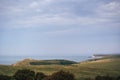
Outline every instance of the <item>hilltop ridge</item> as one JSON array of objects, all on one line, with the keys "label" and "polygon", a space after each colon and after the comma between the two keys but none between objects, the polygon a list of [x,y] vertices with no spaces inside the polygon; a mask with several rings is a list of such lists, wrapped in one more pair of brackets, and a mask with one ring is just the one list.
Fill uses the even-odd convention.
[{"label": "hilltop ridge", "polygon": [[30,59],[28,58],[21,61],[16,62],[18,63],[12,64],[12,66],[24,66],[37,65],[67,65],[76,64],[78,62],[67,60],[58,59],[48,60],[40,60]]},{"label": "hilltop ridge", "polygon": [[[28,69],[32,70],[36,72],[42,72],[49,75],[55,72],[60,70],[69,71],[75,74],[76,78],[76,80],[84,80],[84,78],[93,77],[97,75],[104,75],[108,74],[114,76],[119,76],[120,72],[120,56],[115,56],[117,57],[110,57],[97,59],[89,60],[84,61],[76,63],[72,65],[68,64],[70,65],[64,66],[63,64],[61,65],[62,62],[69,61],[69,60],[42,60],[26,59],[20,61],[15,64],[14,63],[11,67],[11,65],[0,65],[0,74],[10,75],[10,76],[14,74],[17,70],[22,69]],[[38,64],[34,65],[32,64],[31,66],[30,62],[35,62],[36,64],[36,62],[40,64],[39,65]],[[50,64],[47,63],[49,62]],[[42,63],[43,64],[41,64],[39,63]]]}]

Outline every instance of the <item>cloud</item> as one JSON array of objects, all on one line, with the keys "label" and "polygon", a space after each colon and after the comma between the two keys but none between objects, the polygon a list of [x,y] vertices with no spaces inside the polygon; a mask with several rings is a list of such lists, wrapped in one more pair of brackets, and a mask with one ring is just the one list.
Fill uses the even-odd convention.
[{"label": "cloud", "polygon": [[[39,16],[35,16],[23,18],[22,19],[14,20],[11,22],[10,21],[10,25],[16,25],[11,27],[15,27],[13,28],[18,27],[28,27],[26,28],[31,27],[36,27],[49,26],[53,26],[51,25],[57,26],[61,26],[61,27],[73,25],[84,26],[98,25],[107,24],[105,23],[113,24],[108,22],[111,22],[111,20],[106,18],[96,17],[83,17],[81,16],[77,17],[71,14],[67,13],[63,14],[65,13],[62,14],[55,14],[57,15],[53,14],[55,15],[51,14],[44,14]],[[19,26],[16,26],[17,25]]]},{"label": "cloud", "polygon": [[[24,55],[25,53],[29,54],[38,53],[54,53],[57,55],[56,53],[74,53],[70,55],[72,55],[76,52],[77,53],[84,53],[93,52],[93,48],[96,52],[111,52],[118,51],[119,53],[119,47],[120,23],[120,1],[118,0],[0,0],[0,28],[2,35],[1,34],[2,41],[1,52],[2,50],[1,54],[12,54],[19,53]],[[107,50],[111,50],[112,51],[107,51]]]},{"label": "cloud", "polygon": [[99,15],[102,17],[111,17],[109,18],[114,17],[120,17],[120,10],[119,12],[120,8],[120,2],[117,2],[113,1],[105,4],[103,4],[97,8],[99,9],[97,10]]},{"label": "cloud", "polygon": [[39,4],[35,1],[31,3],[30,6],[31,8],[35,8],[39,6]]},{"label": "cloud", "polygon": [[[24,2],[26,3],[20,2],[20,5],[18,2],[14,2],[13,4],[19,4],[17,5],[10,5],[6,6],[2,5],[1,8],[2,8],[1,15],[2,16],[7,18],[5,19],[8,19],[6,23],[4,23],[5,28],[6,27],[21,28],[19,27],[23,28],[28,27],[26,28],[33,27],[50,26],[66,26],[71,25],[88,26],[100,25],[109,24],[118,24],[119,20],[119,18],[120,10],[119,12],[120,7],[120,3],[116,1],[111,1],[106,3],[104,0],[100,1],[92,0],[94,1],[84,0],[79,0],[81,1],[75,0],[76,1],[70,0],[48,0],[38,1],[31,0],[29,1]],[[12,4],[12,1],[11,2],[10,4]],[[84,4],[88,3],[87,4],[87,5]]]},{"label": "cloud", "polygon": [[32,1],[29,5],[28,7],[34,9],[41,9],[46,6],[52,3],[54,1],[52,0],[41,0],[43,1],[39,0],[41,1]]}]

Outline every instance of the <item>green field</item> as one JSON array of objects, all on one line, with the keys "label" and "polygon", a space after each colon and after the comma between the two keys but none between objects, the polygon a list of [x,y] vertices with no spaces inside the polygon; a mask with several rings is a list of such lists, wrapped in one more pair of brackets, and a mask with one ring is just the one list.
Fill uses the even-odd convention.
[{"label": "green field", "polygon": [[[93,78],[98,75],[103,75],[118,76],[120,75],[120,57],[113,57],[115,58],[108,57],[110,58],[105,58],[97,60],[87,61],[85,61],[83,62],[70,65],[60,65],[56,64],[50,65],[25,65],[26,64],[28,63],[24,63],[18,62],[22,64],[20,65],[0,65],[0,74],[11,75],[12,75],[19,69],[25,69],[23,68],[34,70],[36,72],[42,72],[48,75],[51,75],[52,73],[60,70],[69,71],[74,74],[77,80],[87,78]],[[24,64],[24,66],[22,65],[23,64]]]}]

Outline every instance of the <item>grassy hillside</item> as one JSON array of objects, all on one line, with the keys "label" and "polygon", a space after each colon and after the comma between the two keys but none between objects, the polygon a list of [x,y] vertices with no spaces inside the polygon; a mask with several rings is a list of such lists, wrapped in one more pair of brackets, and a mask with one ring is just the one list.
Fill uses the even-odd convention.
[{"label": "grassy hillside", "polygon": [[69,71],[73,73],[77,79],[77,80],[82,79],[89,77],[93,78],[94,77],[97,75],[105,75],[110,74],[108,75],[116,76],[120,75],[120,57],[116,57],[112,58],[105,58],[97,60],[87,61],[82,62],[77,64],[67,65],[57,65],[59,64],[55,65],[56,64],[50,65],[35,65],[19,66],[10,66],[0,65],[0,74],[13,75],[15,72],[16,71],[19,69],[27,68],[28,69],[34,70],[36,72],[44,72],[44,73],[49,75],[52,74],[52,73],[60,70]]},{"label": "grassy hillside", "polygon": [[28,66],[37,65],[67,65],[76,64],[77,62],[66,60],[37,60],[29,59],[25,59],[21,61],[20,61],[15,64],[12,65],[15,66],[27,66],[30,65]]},{"label": "grassy hillside", "polygon": [[66,65],[75,64],[77,62],[66,60],[43,60],[41,61],[34,61],[30,62],[30,65],[56,65],[54,64],[59,65]]}]

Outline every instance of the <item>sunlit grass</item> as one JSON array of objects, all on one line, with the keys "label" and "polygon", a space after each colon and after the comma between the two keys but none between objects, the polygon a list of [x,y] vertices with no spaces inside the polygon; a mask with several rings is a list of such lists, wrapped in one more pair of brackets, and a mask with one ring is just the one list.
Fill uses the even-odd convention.
[{"label": "sunlit grass", "polygon": [[112,59],[105,59],[94,61],[88,61],[76,64],[70,65],[44,65],[36,66],[38,65],[32,66],[7,66],[1,65],[0,68],[0,74],[11,75],[12,75],[19,69],[27,68],[28,69],[34,70],[36,72],[42,72],[48,75],[50,75],[55,72],[60,70],[69,71],[73,73],[77,79],[89,77],[91,77],[91,78],[96,76],[97,75],[105,75],[110,74],[108,75],[116,76],[120,75],[120,58],[116,58]]}]

